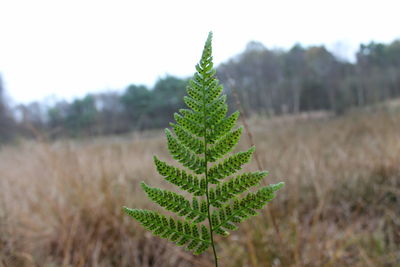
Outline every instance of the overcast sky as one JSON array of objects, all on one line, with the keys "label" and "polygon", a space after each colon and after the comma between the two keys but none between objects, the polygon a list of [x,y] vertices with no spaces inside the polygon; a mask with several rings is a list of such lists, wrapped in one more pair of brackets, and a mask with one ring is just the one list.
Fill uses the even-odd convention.
[{"label": "overcast sky", "polygon": [[210,30],[214,31],[214,57],[217,64],[244,50],[247,43],[252,40],[260,41],[269,48],[290,48],[293,44],[314,45],[324,44],[342,56],[350,57],[360,44],[373,40],[388,43],[400,37],[400,0],[363,1],[353,0],[338,0],[330,1],[318,0],[228,1],[215,0],[191,1],[165,0],[159,1],[111,0],[107,1],[71,0],[0,0],[0,70],[8,95],[16,102],[26,102],[43,99],[50,96],[70,99],[91,92],[111,90],[121,90],[131,83],[152,86],[158,78],[169,74],[184,77],[192,74],[200,56],[203,44]]}]

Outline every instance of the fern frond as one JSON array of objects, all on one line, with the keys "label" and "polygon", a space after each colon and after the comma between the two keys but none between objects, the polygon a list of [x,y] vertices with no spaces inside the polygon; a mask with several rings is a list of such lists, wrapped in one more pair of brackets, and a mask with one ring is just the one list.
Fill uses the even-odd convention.
[{"label": "fern frond", "polygon": [[223,203],[227,202],[235,196],[245,192],[251,187],[258,185],[263,178],[268,175],[268,172],[264,171],[262,172],[258,172],[246,173],[238,176],[228,181],[223,182],[218,184],[215,188],[209,188],[209,194],[210,204],[215,207],[221,207]]},{"label": "fern frond", "polygon": [[[217,266],[217,255],[214,243],[213,234],[229,235],[228,231],[237,230],[237,224],[254,215],[275,196],[274,192],[282,187],[283,183],[263,187],[254,193],[249,193],[241,199],[240,195],[259,183],[269,172],[255,172],[245,173],[229,179],[223,180],[241,170],[243,165],[249,162],[256,147],[252,147],[246,151],[229,154],[239,142],[243,128],[234,129],[239,116],[237,111],[227,116],[228,112],[227,99],[223,92],[223,86],[219,84],[213,62],[211,41],[212,37],[211,32],[206,41],[200,61],[196,66],[196,72],[187,85],[187,94],[183,100],[189,109],[181,109],[173,115],[176,123],[170,123],[173,132],[166,128],[165,132],[169,151],[173,158],[186,167],[182,169],[168,164],[154,157],[156,169],[167,181],[192,194],[191,200],[177,193],[149,186],[142,182],[141,187],[152,201],[184,218],[184,221],[165,216],[153,211],[123,208],[125,212],[134,218],[155,235],[168,239],[180,246],[186,245],[186,249],[196,254],[202,253],[211,245]],[[202,223],[208,218],[207,227]],[[216,184],[213,188],[210,184]]]},{"label": "fern frond", "polygon": [[244,152],[239,152],[229,157],[222,162],[215,165],[208,170],[209,180],[209,182],[214,184],[218,184],[220,179],[222,179],[235,173],[242,168],[242,165],[249,162],[254,151],[255,151],[255,147],[251,147],[250,149]]},{"label": "fern frond", "polygon": [[191,220],[195,223],[203,222],[207,217],[207,209],[204,210],[207,204],[205,200],[201,200],[200,205],[198,199],[193,197],[192,206],[189,200],[182,196],[174,192],[153,187],[149,186],[143,182],[141,182],[141,186],[143,190],[147,193],[148,197],[156,203],[167,210],[177,213],[178,215],[186,217],[186,219]]},{"label": "fern frond", "polygon": [[154,155],[154,160],[158,173],[164,177],[167,181],[173,184],[190,193],[194,193],[195,196],[201,196],[205,195],[206,191],[206,181],[204,178],[200,180],[197,176],[186,173],[185,171],[170,165],[160,160]]},{"label": "fern frond", "polygon": [[145,229],[151,231],[153,234],[162,238],[168,239],[176,244],[176,245],[181,246],[187,245],[187,250],[191,250],[196,254],[200,254],[208,248],[211,243],[208,231],[204,226],[201,226],[201,233],[200,233],[197,225],[189,223],[188,221],[184,221],[176,220],[171,217],[168,218],[154,211],[138,209],[132,209],[125,207],[123,209],[125,213],[137,220]]},{"label": "fern frond", "polygon": [[244,198],[240,199],[235,199],[232,205],[228,204],[219,209],[213,212],[212,230],[217,233],[225,236],[229,234],[226,230],[236,230],[237,226],[233,223],[238,223],[242,222],[247,219],[258,214],[255,210],[263,208],[268,202],[272,200],[275,196],[274,192],[278,190],[283,187],[284,183],[279,183],[267,186],[260,189],[255,193],[251,193],[247,194]]}]

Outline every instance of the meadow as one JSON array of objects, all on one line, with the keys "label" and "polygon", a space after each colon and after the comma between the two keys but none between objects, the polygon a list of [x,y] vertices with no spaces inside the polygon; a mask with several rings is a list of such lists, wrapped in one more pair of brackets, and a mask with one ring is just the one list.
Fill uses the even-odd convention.
[{"label": "meadow", "polygon": [[[391,110],[363,110],[336,117],[321,113],[269,118],[256,115],[247,120],[256,148],[256,159],[246,166],[247,170],[267,169],[270,173],[264,184],[283,181],[287,184],[261,214],[240,225],[240,229],[226,238],[217,238],[220,266],[245,267],[272,266],[400,266],[400,112]],[[101,137],[79,140],[64,140],[50,141],[39,135],[36,141],[20,140],[18,144],[3,146],[0,150],[0,266],[176,266],[212,266],[211,251],[196,257],[180,248],[147,233],[132,219],[122,213],[121,206],[158,209],[149,202],[139,187],[139,181],[164,188],[175,189],[156,173],[152,159],[154,155],[175,164],[168,155],[162,129],[120,136]],[[237,150],[249,147],[249,139],[244,134]]]}]

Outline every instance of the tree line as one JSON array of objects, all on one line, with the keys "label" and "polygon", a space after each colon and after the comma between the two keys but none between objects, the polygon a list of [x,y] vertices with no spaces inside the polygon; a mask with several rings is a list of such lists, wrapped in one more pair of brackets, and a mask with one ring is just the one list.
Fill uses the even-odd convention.
[{"label": "tree line", "polygon": [[[250,42],[242,53],[217,66],[217,74],[224,87],[230,101],[236,101],[233,97],[235,93],[246,112],[273,115],[321,110],[331,111],[337,114],[341,114],[350,108],[368,105],[381,101],[398,97],[400,93],[400,39],[387,44],[377,43],[361,44],[356,54],[355,63],[338,58],[323,46],[304,47],[298,44],[287,50],[272,50],[257,42]],[[116,91],[92,94],[70,101],[60,101],[50,106],[37,102],[25,105],[20,105],[11,110],[4,99],[4,89],[0,79],[0,142],[9,140],[16,133],[29,136],[34,129],[45,132],[52,137],[118,134],[136,130],[141,130],[168,126],[169,122],[173,120],[173,113],[184,106],[183,99],[188,78],[180,78],[172,76],[167,76],[158,80],[152,88],[142,85],[131,84],[121,93]]]},{"label": "tree line", "polygon": [[219,66],[218,71],[220,78],[225,84],[227,90],[235,88],[247,110],[254,112],[259,112],[271,114],[294,113],[303,111],[326,110],[341,114],[351,107],[368,105],[400,96],[400,41],[398,40],[386,45],[372,42],[366,45],[362,44],[356,54],[356,61],[352,63],[338,59],[323,46],[316,46],[305,48],[297,44],[288,51],[277,51],[269,50],[259,43],[251,42],[243,53]]}]

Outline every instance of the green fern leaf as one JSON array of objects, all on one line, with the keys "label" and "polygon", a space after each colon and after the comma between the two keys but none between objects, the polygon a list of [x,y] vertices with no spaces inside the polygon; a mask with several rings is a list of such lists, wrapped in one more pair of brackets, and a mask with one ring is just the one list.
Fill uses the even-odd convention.
[{"label": "green fern leaf", "polygon": [[170,125],[171,125],[179,141],[192,151],[197,154],[202,154],[204,151],[204,145],[202,141],[195,137],[188,131],[179,125],[171,123]]},{"label": "green fern leaf", "polygon": [[204,135],[205,127],[202,125],[200,125],[194,121],[191,120],[182,116],[177,113],[175,113],[174,116],[175,119],[178,125],[179,125],[185,129],[189,132],[199,137],[203,137]]},{"label": "green fern leaf", "polygon": [[[215,110],[219,109],[225,105],[226,97],[226,95],[221,95],[217,97],[219,98],[213,99],[215,100],[209,101],[206,105],[206,111],[208,114],[212,114]],[[214,128],[215,125],[210,125],[211,128]]]},{"label": "green fern leaf", "polygon": [[213,127],[212,126],[212,131],[208,132],[207,138],[208,144],[213,144],[230,131],[236,124],[237,120],[239,116],[239,112],[237,111],[233,113],[229,116],[230,117],[225,118],[219,123]]},{"label": "green fern leaf", "polygon": [[195,100],[199,102],[202,101],[204,96],[201,87],[201,85],[197,83],[193,80],[190,80],[189,83],[188,87],[187,85],[187,90],[188,96]]},{"label": "green fern leaf", "polygon": [[194,193],[195,196],[203,196],[206,192],[206,182],[205,178],[200,179],[196,176],[188,173],[175,167],[171,166],[160,160],[154,156],[154,160],[156,168],[160,175],[164,176],[167,181],[179,187],[184,190],[188,191],[190,193]]},{"label": "green fern leaf", "polygon": [[[189,220],[194,220],[194,222],[200,222],[204,221],[207,217],[207,213],[201,210],[197,199],[193,197],[192,206],[189,201],[182,196],[176,193],[167,190],[163,190],[158,188],[151,187],[142,182],[141,185],[142,189],[146,192],[149,198],[156,203],[163,207],[167,210],[172,211],[176,213],[181,216],[185,216]],[[202,202],[206,202],[203,199]]]},{"label": "green fern leaf", "polygon": [[197,174],[200,174],[204,172],[205,166],[205,162],[203,158],[201,158],[194,153],[189,150],[191,149],[189,149],[177,140],[167,128],[165,131],[167,137],[169,150],[174,159],[175,159],[181,163],[186,167],[193,171]]},{"label": "green fern leaf", "polygon": [[214,184],[218,184],[220,179],[224,178],[235,173],[242,168],[242,165],[249,162],[251,158],[251,156],[255,150],[255,147],[251,147],[248,151],[242,152],[237,153],[230,157],[224,160],[220,163],[210,168],[208,172],[209,178],[209,182],[213,183]]},{"label": "green fern leaf", "polygon": [[210,188],[209,192],[210,204],[215,207],[221,207],[223,203],[227,202],[235,196],[239,194],[243,193],[253,186],[258,185],[263,178],[269,174],[265,170],[264,172],[260,172],[246,173],[238,176],[226,182],[220,183],[215,188]]},{"label": "green fern leaf", "polygon": [[233,131],[228,133],[223,137],[212,147],[208,149],[207,154],[207,158],[209,162],[213,162],[217,160],[227,153],[231,151],[237,144],[240,138],[243,128],[241,127]]},{"label": "green fern leaf", "polygon": [[200,125],[203,127],[204,127],[204,123],[203,120],[204,120],[203,116],[204,116],[202,112],[197,112],[187,109],[180,109],[179,111],[183,116],[183,117]]},{"label": "green fern leaf", "polygon": [[225,236],[228,235],[227,230],[236,230],[236,226],[232,223],[237,223],[242,222],[247,219],[258,214],[255,210],[263,208],[268,202],[272,200],[275,196],[274,192],[278,190],[284,186],[284,183],[280,183],[271,185],[264,187],[260,189],[255,193],[251,193],[247,194],[244,198],[240,199],[235,199],[233,203],[233,208],[231,204],[228,204],[222,207],[218,211],[214,211],[213,216],[217,218],[212,224],[212,229],[217,233]]},{"label": "green fern leaf", "polygon": [[226,113],[227,115],[228,108],[226,104],[222,104],[218,109],[213,111],[207,119],[206,122],[207,126],[216,125],[220,122],[221,122],[224,117],[225,119]]},{"label": "green fern leaf", "polygon": [[185,96],[184,99],[184,101],[188,107],[192,109],[197,112],[201,112],[203,109],[203,108],[200,102],[194,99],[187,96]]},{"label": "green fern leaf", "polygon": [[[148,210],[134,209],[130,209],[124,206],[124,211],[139,222],[147,230],[151,231],[153,234],[162,238],[166,238],[180,246],[188,244],[187,249],[192,250],[197,254],[199,254],[208,248],[211,245],[209,233],[205,234],[203,230],[201,236],[199,233],[197,224],[191,224],[186,221],[184,222],[176,220],[171,217],[167,218],[167,217],[156,212]],[[196,241],[196,244],[191,244]]]},{"label": "green fern leaf", "polygon": [[[125,212],[154,234],[167,239],[197,255],[212,247],[216,264],[218,266],[213,234],[226,235],[238,228],[237,224],[257,214],[257,211],[274,198],[276,191],[282,187],[283,183],[266,186],[241,198],[239,195],[246,192],[252,187],[257,185],[269,173],[265,172],[251,172],[238,175],[229,179],[228,177],[241,170],[243,165],[249,162],[256,147],[252,147],[246,151],[229,154],[239,142],[243,128],[235,128],[239,115],[237,111],[228,116],[228,107],[226,103],[226,97],[223,93],[223,87],[215,76],[216,72],[213,63],[211,40],[213,35],[209,33],[200,61],[195,67],[197,71],[189,82],[187,88],[187,95],[183,100],[189,109],[181,109],[174,116],[176,123],[170,123],[173,131],[165,130],[170,155],[189,170],[174,167],[154,156],[154,162],[158,173],[171,183],[193,195],[190,201],[178,193],[149,186],[142,182],[141,187],[153,202],[185,219],[184,221],[162,215],[154,211],[124,208]],[[208,222],[204,223],[207,218]]]}]

